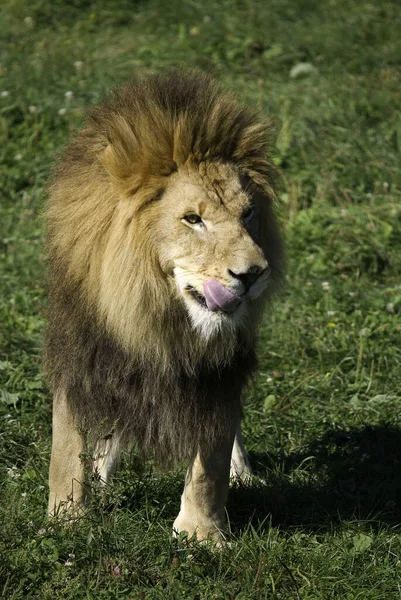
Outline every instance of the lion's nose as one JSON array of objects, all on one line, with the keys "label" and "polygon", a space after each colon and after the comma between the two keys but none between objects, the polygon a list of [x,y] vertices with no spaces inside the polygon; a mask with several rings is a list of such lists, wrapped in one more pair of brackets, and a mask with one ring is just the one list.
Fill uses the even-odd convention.
[{"label": "lion's nose", "polygon": [[265,270],[269,267],[264,268],[258,265],[253,265],[245,272],[236,272],[229,269],[228,271],[231,276],[241,281],[241,282],[245,287],[247,291],[258,278],[264,270]]}]

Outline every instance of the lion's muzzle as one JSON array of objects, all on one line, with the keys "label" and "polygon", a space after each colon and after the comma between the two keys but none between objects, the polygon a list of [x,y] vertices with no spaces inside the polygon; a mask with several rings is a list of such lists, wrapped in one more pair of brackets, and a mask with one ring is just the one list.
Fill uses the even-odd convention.
[{"label": "lion's muzzle", "polygon": [[207,308],[211,311],[216,311],[221,310],[225,312],[234,312],[241,303],[244,297],[248,296],[253,299],[259,296],[266,287],[270,274],[269,266],[265,268],[253,267],[245,273],[237,274],[229,270],[230,275],[241,282],[244,292],[235,291],[227,288],[216,279],[210,279],[203,282],[203,290]]}]

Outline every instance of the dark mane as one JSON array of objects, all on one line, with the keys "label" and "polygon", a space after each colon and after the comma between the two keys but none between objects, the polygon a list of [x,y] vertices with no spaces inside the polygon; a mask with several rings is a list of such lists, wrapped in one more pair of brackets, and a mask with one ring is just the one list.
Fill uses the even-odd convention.
[{"label": "dark mane", "polygon": [[[173,71],[148,77],[135,77],[127,84],[113,91],[104,104],[88,112],[88,124],[95,123],[109,142],[114,143],[121,138],[120,121],[116,120],[116,114],[126,121],[136,141],[136,149],[143,157],[148,156],[147,166],[152,165],[152,171],[160,170],[159,174],[170,172],[188,161],[222,160],[239,164],[242,168],[262,172],[270,181],[274,180],[275,170],[269,160],[270,123],[261,120],[254,110],[240,104],[234,95],[221,89],[214,79],[207,74],[196,71]],[[127,149],[131,154],[133,149],[131,144]]]}]

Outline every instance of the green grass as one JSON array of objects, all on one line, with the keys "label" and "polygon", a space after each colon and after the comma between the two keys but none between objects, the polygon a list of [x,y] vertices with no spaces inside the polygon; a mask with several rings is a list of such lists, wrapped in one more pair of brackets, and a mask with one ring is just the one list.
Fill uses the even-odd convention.
[{"label": "green grass", "polygon": [[[0,419],[0,594],[7,599],[35,598],[181,599],[393,600],[401,597],[401,320],[401,111],[400,79],[401,17],[398,1],[332,0],[228,0],[195,2],[54,0],[4,0],[1,5],[0,100]],[[136,69],[151,71],[176,65],[206,68],[247,101],[271,115],[277,124],[276,161],[283,171],[282,214],[287,243],[288,284],[272,315],[267,315],[259,345],[260,370],[246,396],[245,439],[256,475],[253,488],[234,487],[229,494],[228,513],[231,545],[219,552],[171,538],[171,526],[179,507],[183,470],[161,475],[134,456],[127,460],[104,498],[96,496],[86,516],[66,528],[45,519],[51,424],[51,401],[40,374],[40,347],[46,298],[43,269],[43,231],[40,214],[46,180],[55,156],[81,122],[83,109]],[[312,63],[316,70],[294,79],[290,70],[300,62]]]}]

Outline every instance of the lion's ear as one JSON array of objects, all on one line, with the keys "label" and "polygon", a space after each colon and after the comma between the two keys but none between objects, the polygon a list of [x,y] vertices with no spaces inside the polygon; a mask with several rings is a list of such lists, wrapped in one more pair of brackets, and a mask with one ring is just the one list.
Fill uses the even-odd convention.
[{"label": "lion's ear", "polygon": [[100,156],[100,160],[108,173],[113,183],[122,191],[126,192],[140,185],[142,179],[143,165],[141,165],[141,154],[140,145],[137,140],[132,129],[124,118],[118,116],[113,123],[113,127],[107,132],[107,136],[108,144]]},{"label": "lion's ear", "polygon": [[104,167],[108,173],[114,185],[121,191],[126,194],[130,194],[141,186],[143,179],[142,171],[135,172],[134,166],[134,160],[129,161],[128,157],[121,153],[121,148],[117,148],[113,145],[109,143],[101,155],[100,159]]},{"label": "lion's ear", "polygon": [[132,195],[141,187],[151,181],[153,186],[157,179],[162,180],[177,169],[177,165],[173,157],[172,140],[163,130],[154,131],[151,125],[146,119],[138,120],[135,132],[125,119],[120,116],[113,125],[113,130],[107,133],[108,143],[100,157],[101,162],[108,173],[114,185],[127,195]]}]

